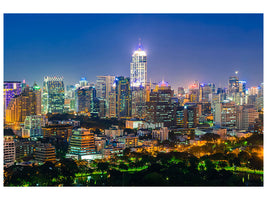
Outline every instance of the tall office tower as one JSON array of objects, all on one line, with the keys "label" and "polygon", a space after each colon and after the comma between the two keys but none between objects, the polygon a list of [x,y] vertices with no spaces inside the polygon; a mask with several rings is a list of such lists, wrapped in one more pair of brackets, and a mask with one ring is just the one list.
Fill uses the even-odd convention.
[{"label": "tall office tower", "polygon": [[70,111],[76,111],[75,96],[76,86],[74,85],[67,85],[65,95],[65,99],[64,103],[66,108]]},{"label": "tall office tower", "polygon": [[19,81],[4,81],[3,95],[4,103],[4,113],[9,104],[12,98],[14,98],[16,96],[20,95],[22,90],[21,89],[21,82]]},{"label": "tall office tower", "polygon": [[7,123],[19,122],[23,123],[26,117],[26,116],[35,115],[36,115],[36,96],[34,92],[33,93],[33,89],[28,86],[24,89],[24,90],[20,95],[13,98],[9,104],[6,110],[6,114],[5,118]]},{"label": "tall office tower", "polygon": [[[107,110],[109,110],[109,106],[110,102],[109,98],[110,92],[111,92],[113,88],[112,89],[115,80],[115,76],[97,76],[96,87],[96,97],[99,98],[104,99],[106,105],[105,106]],[[109,112],[106,112],[106,117],[109,117]]]},{"label": "tall office tower", "polygon": [[199,100],[202,102],[205,102],[206,103],[211,101],[212,95],[214,92],[215,94],[215,84],[208,83],[210,84],[200,84],[200,94],[199,98],[200,96]]},{"label": "tall office tower", "polygon": [[115,80],[115,76],[97,76],[96,87],[96,97],[102,98],[108,100],[109,94],[109,93],[112,89],[112,86]]},{"label": "tall office tower", "polygon": [[14,164],[15,160],[15,149],[14,134],[12,130],[10,129],[4,129],[4,157],[3,162],[4,160],[4,167],[8,167]]},{"label": "tall office tower", "polygon": [[248,130],[248,128],[253,126],[253,124],[258,117],[259,119],[259,113],[253,105],[245,105],[243,106],[238,106],[237,109],[237,128],[240,129]]},{"label": "tall office tower", "polygon": [[181,128],[185,127],[186,123],[185,125],[185,115],[184,106],[178,106],[176,110],[176,125],[180,128]]},{"label": "tall office tower", "polygon": [[94,139],[94,135],[90,130],[81,128],[83,129],[74,130],[70,140],[69,150],[68,153],[71,154],[80,156],[93,154],[96,151]]},{"label": "tall office tower", "polygon": [[44,77],[43,88],[43,95],[42,99],[43,109],[42,113],[44,114],[51,113],[63,113],[64,107],[64,97],[65,99],[64,86],[63,77],[50,77],[46,76]]},{"label": "tall office tower", "polygon": [[117,117],[122,118],[127,117],[131,117],[131,97],[130,82],[130,78],[125,78],[122,76],[115,78],[116,90],[116,113]]},{"label": "tall office tower", "polygon": [[23,80],[21,84],[21,90],[23,91],[27,85],[25,80]]},{"label": "tall office tower", "polygon": [[185,91],[183,87],[178,87],[178,97],[182,97],[185,93]]},{"label": "tall office tower", "polygon": [[77,112],[88,113],[89,111],[89,113],[93,112],[94,105],[95,93],[95,88],[87,86],[83,86],[85,87],[81,87],[76,90],[76,98]]},{"label": "tall office tower", "polygon": [[106,103],[105,99],[99,98],[95,98],[94,103],[94,111],[93,111],[97,116],[101,118],[105,118],[106,116],[106,111],[107,113],[106,107]]},{"label": "tall office tower", "polygon": [[193,84],[189,86],[189,101],[195,103],[199,102],[200,91],[199,90],[199,84],[196,80],[194,83],[195,84]]},{"label": "tall office tower", "polygon": [[115,118],[117,116],[116,111],[117,113],[116,106],[116,87],[112,89],[109,93],[109,100],[107,109],[108,117],[111,118]]},{"label": "tall office tower", "polygon": [[81,80],[79,82],[80,87],[88,86],[88,82],[85,77],[81,77]]},{"label": "tall office tower", "polygon": [[195,103],[186,103],[184,106],[184,117],[185,127],[189,128],[193,128],[196,127],[199,122],[199,118],[201,115],[201,105],[199,105]]},{"label": "tall office tower", "polygon": [[167,82],[163,81],[161,81],[155,89],[150,94],[150,101],[146,103],[146,118],[148,122],[157,123],[162,122],[160,123],[164,123],[164,126],[170,126],[175,125],[176,121],[175,117],[176,113],[176,109],[174,105],[172,103],[172,99],[174,91],[172,89],[171,91],[171,86],[169,86]]},{"label": "tall office tower", "polygon": [[132,100],[132,117],[135,118],[143,118],[145,117],[145,113],[146,97],[146,91],[144,87],[140,86],[141,87],[132,87],[132,96],[131,94]]},{"label": "tall office tower", "polygon": [[142,85],[144,88],[147,82],[147,57],[146,53],[143,48],[143,46],[139,42],[138,49],[133,53],[132,58],[132,60],[130,64],[130,79],[131,87],[137,87],[141,85]]},{"label": "tall office tower", "polygon": [[33,92],[35,93],[36,101],[36,115],[41,115],[41,108],[42,104],[41,97],[41,89],[36,83],[36,81],[33,86]]},{"label": "tall office tower", "polygon": [[257,95],[258,93],[258,87],[252,87],[248,88],[248,95]]},{"label": "tall office tower", "polygon": [[35,115],[31,115],[33,116],[27,116],[25,119],[24,123],[24,127],[22,129],[22,137],[24,138],[37,137],[41,137],[43,136],[42,131],[42,127],[44,127],[46,123],[46,119],[45,116]]},{"label": "tall office tower", "polygon": [[232,76],[230,77],[229,78],[229,85],[228,90],[229,94],[235,93],[239,91],[239,80],[237,76]]},{"label": "tall office tower", "polygon": [[263,98],[264,96],[264,83],[261,83],[261,84],[258,89],[258,93],[256,101],[257,109],[259,110],[263,110],[264,106]]},{"label": "tall office tower", "polygon": [[236,122],[236,106],[234,102],[231,102],[227,103],[217,103],[215,107],[215,118],[214,116],[215,125],[227,128],[236,128],[237,123]]},{"label": "tall office tower", "polygon": [[239,81],[238,84],[239,82],[238,91],[240,93],[246,94],[246,81]]}]

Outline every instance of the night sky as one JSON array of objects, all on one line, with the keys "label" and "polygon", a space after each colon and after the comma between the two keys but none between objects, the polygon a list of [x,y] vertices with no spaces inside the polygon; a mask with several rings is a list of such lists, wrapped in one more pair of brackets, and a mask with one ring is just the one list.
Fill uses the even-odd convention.
[{"label": "night sky", "polygon": [[227,86],[229,76],[233,75],[238,69],[240,80],[247,80],[247,86],[258,86],[263,80],[263,15],[258,14],[146,14],[36,14],[4,14],[4,80],[12,81],[25,79],[27,84],[32,85],[34,81],[41,85],[44,76],[64,76],[65,85],[78,83],[81,77],[85,76],[89,82],[96,82],[96,76],[103,75],[121,75],[129,77],[131,56],[138,44],[140,38],[148,56],[148,78],[154,82],[158,82],[163,79],[171,84],[174,90],[179,86],[186,87],[195,80],[206,83],[210,82],[215,83],[217,88]]}]

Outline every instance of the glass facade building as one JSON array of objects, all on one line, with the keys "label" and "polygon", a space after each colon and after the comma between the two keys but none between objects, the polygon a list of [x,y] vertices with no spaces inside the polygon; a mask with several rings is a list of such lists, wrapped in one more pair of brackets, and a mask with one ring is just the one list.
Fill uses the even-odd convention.
[{"label": "glass facade building", "polygon": [[43,110],[43,114],[50,113],[63,113],[64,107],[64,99],[65,95],[64,90],[64,86],[63,77],[50,77],[46,76],[45,78],[44,76],[43,91],[43,97],[42,101],[43,107],[42,105]]}]

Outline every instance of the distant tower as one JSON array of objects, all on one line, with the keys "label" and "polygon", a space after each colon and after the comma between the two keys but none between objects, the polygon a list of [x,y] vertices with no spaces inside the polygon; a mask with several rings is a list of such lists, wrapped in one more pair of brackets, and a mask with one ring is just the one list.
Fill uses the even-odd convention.
[{"label": "distant tower", "polygon": [[132,60],[130,66],[130,83],[131,87],[137,87],[141,85],[142,85],[144,88],[147,81],[147,56],[145,51],[144,50],[142,44],[141,46],[141,42],[140,41],[137,50],[133,53],[132,58]]}]

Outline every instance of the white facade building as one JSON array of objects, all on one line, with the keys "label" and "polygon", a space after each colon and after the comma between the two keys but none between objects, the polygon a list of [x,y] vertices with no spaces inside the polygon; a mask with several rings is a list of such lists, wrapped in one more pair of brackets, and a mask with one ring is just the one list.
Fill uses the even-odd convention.
[{"label": "white facade building", "polygon": [[138,48],[132,55],[132,60],[130,64],[130,83],[131,87],[138,87],[141,85],[145,87],[147,80],[147,56],[145,51],[144,51],[142,46],[140,42]]}]

